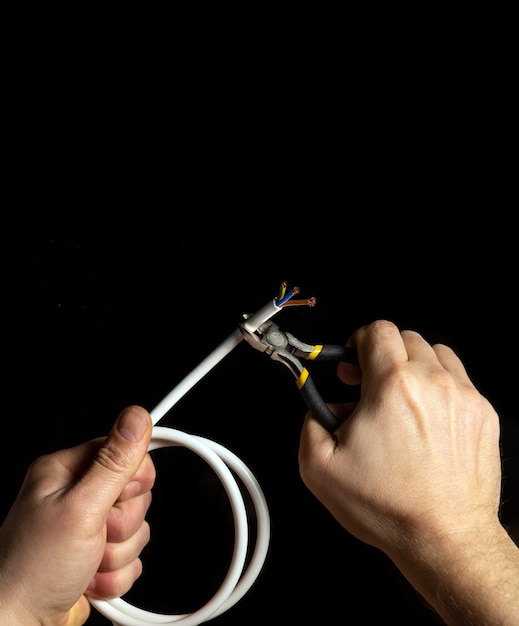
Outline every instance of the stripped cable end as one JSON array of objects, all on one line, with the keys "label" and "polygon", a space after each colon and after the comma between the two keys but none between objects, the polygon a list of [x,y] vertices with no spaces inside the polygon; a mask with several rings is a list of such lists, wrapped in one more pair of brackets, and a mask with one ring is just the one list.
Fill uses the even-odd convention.
[{"label": "stripped cable end", "polygon": [[286,290],[287,283],[284,281],[281,285],[278,296],[275,300],[275,304],[279,307],[290,306],[307,306],[311,307],[315,306],[317,302],[315,297],[311,297],[306,299],[301,299],[295,300],[292,298],[300,292],[299,287],[295,286],[287,295]]},{"label": "stripped cable end", "polygon": [[302,300],[294,300],[293,296],[299,294],[299,288],[295,287],[286,294],[286,282],[282,282],[281,286],[277,297],[273,299],[253,315],[244,314],[244,321],[242,325],[245,330],[250,333],[256,332],[265,322],[269,320],[283,308],[287,306],[306,306],[313,307],[316,303],[316,298],[312,297]]}]

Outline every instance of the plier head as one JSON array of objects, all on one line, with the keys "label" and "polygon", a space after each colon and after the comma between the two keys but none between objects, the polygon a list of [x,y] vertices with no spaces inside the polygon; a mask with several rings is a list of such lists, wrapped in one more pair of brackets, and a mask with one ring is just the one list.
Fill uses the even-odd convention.
[{"label": "plier head", "polygon": [[308,344],[300,340],[293,335],[284,331],[267,316],[263,313],[252,316],[244,314],[243,321],[239,326],[245,340],[254,348],[287,367],[295,377],[297,386],[308,407],[325,428],[332,432],[341,424],[328,407],[320,395],[304,362],[318,359],[322,361],[344,361],[358,365],[356,350],[344,346],[334,345]]},{"label": "plier head", "polygon": [[[264,352],[271,357],[277,350],[282,350],[286,349],[289,343],[288,336],[279,326],[270,320],[268,320],[260,325],[255,332],[248,329],[245,323],[240,323],[240,329],[246,341],[255,349],[261,352]],[[244,314],[244,320],[249,318],[249,314]]]}]

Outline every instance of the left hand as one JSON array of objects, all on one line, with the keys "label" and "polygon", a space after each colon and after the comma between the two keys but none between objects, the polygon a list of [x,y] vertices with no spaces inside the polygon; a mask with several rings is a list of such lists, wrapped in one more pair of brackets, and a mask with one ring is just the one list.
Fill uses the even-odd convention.
[{"label": "left hand", "polygon": [[30,466],[17,498],[0,530],[0,612],[15,621],[6,624],[41,624],[57,626],[79,626],[85,623],[91,613],[87,595],[105,599],[121,596],[129,590],[143,570],[139,555],[150,538],[149,524],[144,519],[151,502],[151,489],[155,480],[155,468],[147,451],[152,432],[152,423],[149,413],[141,407],[131,405],[122,412],[109,435],[74,447],[40,457]]}]

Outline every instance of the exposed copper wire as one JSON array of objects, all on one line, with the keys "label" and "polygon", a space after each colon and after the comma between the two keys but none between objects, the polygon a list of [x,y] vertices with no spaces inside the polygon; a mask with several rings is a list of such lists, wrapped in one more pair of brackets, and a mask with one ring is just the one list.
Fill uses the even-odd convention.
[{"label": "exposed copper wire", "polygon": [[312,297],[305,299],[293,300],[293,296],[297,295],[300,291],[299,287],[295,286],[292,289],[287,295],[286,292],[286,281],[283,281],[280,287],[278,298],[276,300],[276,305],[280,307],[289,306],[308,306],[313,307],[316,303],[316,298]]}]

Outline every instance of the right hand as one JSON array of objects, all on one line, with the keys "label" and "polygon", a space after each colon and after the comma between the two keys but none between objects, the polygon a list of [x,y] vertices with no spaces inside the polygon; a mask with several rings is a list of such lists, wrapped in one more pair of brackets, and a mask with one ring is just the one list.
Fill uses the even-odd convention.
[{"label": "right hand", "polygon": [[360,368],[342,362],[338,368],[338,375],[344,383],[361,383],[361,399],[357,405],[335,406],[335,412],[344,422],[332,437],[308,413],[302,432],[299,458],[301,475],[305,483],[347,530],[360,539],[383,550],[391,556],[409,548],[408,544],[423,536],[433,539],[450,532],[467,533],[496,522],[500,498],[501,468],[499,444],[499,419],[494,409],[472,384],[461,361],[449,347],[439,344],[431,346],[415,331],[400,331],[392,322],[378,321],[357,330],[348,343],[358,350]]}]

